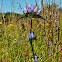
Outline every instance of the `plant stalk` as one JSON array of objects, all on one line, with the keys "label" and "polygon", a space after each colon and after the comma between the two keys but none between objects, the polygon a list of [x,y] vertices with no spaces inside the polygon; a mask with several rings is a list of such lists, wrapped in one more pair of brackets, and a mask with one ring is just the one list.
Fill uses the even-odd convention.
[{"label": "plant stalk", "polygon": [[4,22],[5,32],[5,48],[4,46],[5,50],[6,62],[7,62],[7,58],[6,51],[6,27],[4,15],[3,10],[2,0],[1,1],[1,9],[3,17]]},{"label": "plant stalk", "polygon": [[[32,49],[33,55],[34,57],[34,51],[32,43],[32,38],[30,42]],[[31,20],[31,27],[30,34],[32,31],[32,17]]]}]

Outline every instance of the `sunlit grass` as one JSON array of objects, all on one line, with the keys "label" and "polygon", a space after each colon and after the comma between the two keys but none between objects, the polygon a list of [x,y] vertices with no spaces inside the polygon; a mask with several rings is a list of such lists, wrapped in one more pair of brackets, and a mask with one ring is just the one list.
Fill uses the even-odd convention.
[{"label": "sunlit grass", "polygon": [[[9,22],[10,21],[6,22],[6,38],[4,34],[4,28],[5,30],[4,25],[4,23],[0,22],[0,25],[2,25],[0,29],[0,38],[1,36],[0,41],[0,45],[1,49],[0,54],[1,52],[1,58],[0,58],[2,62],[5,62],[5,55],[7,55],[7,61],[10,62],[25,62],[23,61],[30,62],[34,62],[34,59],[33,58],[31,59],[33,53],[32,52],[30,42],[28,36],[28,35],[30,32],[30,25],[31,27],[30,23],[30,19],[28,18],[24,19],[20,19],[18,22],[14,21],[14,20]],[[51,23],[46,22],[45,25],[46,31],[47,33],[45,37],[44,30],[44,20],[43,20],[39,18],[40,19],[36,18],[32,18],[33,22],[32,31],[34,31],[35,35],[36,38],[37,36],[37,39],[32,41],[34,42],[33,43],[34,53],[36,53],[38,57],[39,57],[38,62],[49,62],[47,61],[52,62],[57,62],[57,58],[58,60],[58,62],[60,62],[61,54],[61,46],[60,48],[61,43],[60,42],[61,40],[62,42],[62,27],[61,29],[62,25],[62,12],[60,16],[61,17],[60,20],[61,20],[60,27],[60,41],[59,41],[58,40],[58,31],[57,27],[54,27],[57,26],[58,26],[58,24],[54,26],[55,25],[53,25],[54,32],[53,33],[53,42],[51,39],[52,35],[50,34],[52,33],[51,30]],[[5,54],[5,47],[4,49],[5,43],[5,38],[6,40],[6,47],[7,51]],[[47,43],[49,42],[49,48],[48,47]],[[47,54],[49,54],[49,58],[48,55]],[[49,50],[47,51],[48,48]],[[14,19],[16,20],[18,19]],[[58,50],[57,48],[58,46]]]}]

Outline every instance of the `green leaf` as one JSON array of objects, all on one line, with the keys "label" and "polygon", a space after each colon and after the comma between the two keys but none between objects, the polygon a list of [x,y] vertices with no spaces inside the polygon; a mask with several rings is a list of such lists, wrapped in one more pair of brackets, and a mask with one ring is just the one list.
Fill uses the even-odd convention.
[{"label": "green leaf", "polygon": [[45,18],[39,15],[36,15],[36,14],[32,17],[35,18],[40,18],[47,21]]}]

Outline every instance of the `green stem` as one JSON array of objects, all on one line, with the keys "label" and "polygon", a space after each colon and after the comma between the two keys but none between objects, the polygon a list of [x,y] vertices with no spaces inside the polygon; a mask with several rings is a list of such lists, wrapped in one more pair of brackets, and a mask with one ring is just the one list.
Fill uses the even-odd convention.
[{"label": "green stem", "polygon": [[32,43],[32,38],[30,42],[32,49],[33,55],[34,57],[34,51]]},{"label": "green stem", "polygon": [[[33,55],[34,57],[34,51],[32,43],[32,38],[30,42],[32,49]],[[32,17],[31,20],[31,28],[30,33],[32,30]]]}]

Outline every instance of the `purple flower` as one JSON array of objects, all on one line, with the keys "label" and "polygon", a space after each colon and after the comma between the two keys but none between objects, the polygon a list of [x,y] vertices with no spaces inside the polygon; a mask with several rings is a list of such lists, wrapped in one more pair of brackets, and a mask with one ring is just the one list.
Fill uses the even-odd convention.
[{"label": "purple flower", "polygon": [[32,32],[31,35],[32,38],[34,38],[34,32]]},{"label": "purple flower", "polygon": [[36,6],[34,10],[34,12],[38,12],[38,6]]},{"label": "purple flower", "polygon": [[35,5],[31,4],[31,10],[34,11],[34,6]]},{"label": "purple flower", "polygon": [[25,9],[23,6],[23,11],[27,13],[26,7]]},{"label": "purple flower", "polygon": [[30,33],[29,32],[28,37],[29,39],[34,38],[34,32]]},{"label": "purple flower", "polygon": [[38,58],[36,54],[34,56],[34,61],[37,62]]},{"label": "purple flower", "polygon": [[28,38],[31,39],[31,33],[29,33]]},{"label": "purple flower", "polygon": [[29,3],[27,6],[26,4],[26,8],[23,8],[23,11],[27,13],[37,12],[35,13],[40,14],[42,10],[38,10],[38,6],[37,5],[34,9],[34,5],[32,3],[30,7]]},{"label": "purple flower", "polygon": [[40,14],[42,10],[41,8],[40,10],[38,10],[37,14]]},{"label": "purple flower", "polygon": [[32,11],[31,7],[28,3],[28,5],[26,5],[27,13],[31,13]]}]

